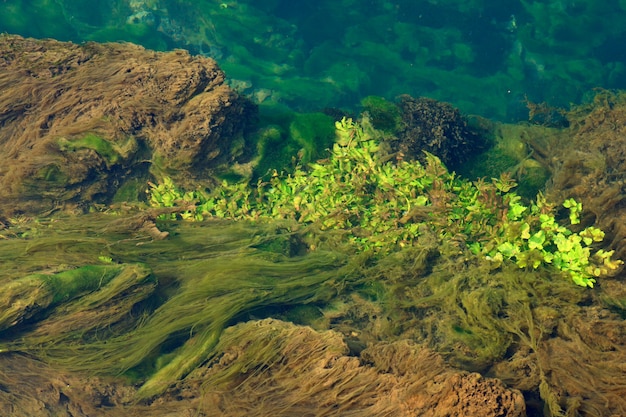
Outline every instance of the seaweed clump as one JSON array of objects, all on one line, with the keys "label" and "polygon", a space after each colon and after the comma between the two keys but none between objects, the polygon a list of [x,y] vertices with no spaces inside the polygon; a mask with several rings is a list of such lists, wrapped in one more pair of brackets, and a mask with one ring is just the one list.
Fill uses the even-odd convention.
[{"label": "seaweed clump", "polygon": [[590,103],[575,107],[566,115],[570,123],[569,135],[565,136],[553,146],[553,153],[547,163],[552,172],[552,179],[545,193],[553,202],[572,197],[583,203],[589,214],[581,220],[583,225],[594,223],[606,231],[610,249],[614,250],[617,257],[626,255],[626,194],[624,193],[626,180],[626,130],[623,121],[626,116],[626,93],[599,90]]},{"label": "seaweed clump", "polygon": [[408,95],[402,95],[398,105],[401,111],[402,126],[397,135],[397,140],[392,141],[391,145],[394,150],[402,152],[408,159],[424,160],[424,150],[439,157],[449,170],[455,170],[473,154],[483,149],[484,144],[479,134],[470,128],[458,109],[449,104],[425,97],[415,98]]}]

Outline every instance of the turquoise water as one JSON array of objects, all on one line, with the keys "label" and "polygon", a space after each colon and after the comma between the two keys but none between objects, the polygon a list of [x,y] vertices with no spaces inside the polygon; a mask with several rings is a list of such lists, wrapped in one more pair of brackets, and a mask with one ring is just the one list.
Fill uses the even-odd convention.
[{"label": "turquoise water", "polygon": [[297,110],[316,110],[326,107],[339,107],[356,111],[360,100],[369,94],[393,98],[400,94],[430,97],[450,102],[465,112],[503,120],[524,120],[527,116],[524,99],[561,106],[582,101],[593,87],[626,88],[626,2],[622,0],[535,1],[529,0],[398,0],[392,1],[334,0],[241,0],[237,1],[131,0],[5,0],[0,3],[0,31],[41,38],[48,37],[62,40],[131,41],[159,51],[183,47],[193,53],[214,57],[225,71],[232,85],[259,102],[281,102]]}]

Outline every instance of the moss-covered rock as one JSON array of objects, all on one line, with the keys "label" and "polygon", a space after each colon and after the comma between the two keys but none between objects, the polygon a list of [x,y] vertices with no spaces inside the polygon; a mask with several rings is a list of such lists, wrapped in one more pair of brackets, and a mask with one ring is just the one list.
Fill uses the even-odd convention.
[{"label": "moss-covered rock", "polygon": [[518,184],[517,192],[523,197],[529,200],[534,199],[538,192],[542,191],[550,177],[550,172],[542,156],[534,149],[542,149],[549,141],[555,141],[564,134],[563,130],[536,125],[522,124],[509,124],[491,123],[484,127],[483,132],[490,145],[486,151],[474,155],[457,171],[468,178],[496,178],[504,173],[508,173],[517,180]]},{"label": "moss-covered rock", "polygon": [[395,133],[402,127],[402,118],[400,108],[394,103],[389,101],[382,97],[376,96],[369,96],[361,100],[361,105],[364,111],[368,113],[372,124],[375,128],[384,131],[384,132]]},{"label": "moss-covered rock", "polygon": [[53,209],[109,202],[125,181],[140,178],[146,182],[149,170],[155,176],[166,175],[177,177],[183,182],[198,175],[208,179],[215,170],[243,155],[244,129],[255,112],[253,106],[224,84],[224,75],[212,59],[192,56],[185,52],[156,53],[131,44],[107,44],[87,43],[82,45],[46,40],[25,39],[17,36],[1,35],[0,41],[0,120],[0,213],[9,214],[19,212],[35,213]]}]

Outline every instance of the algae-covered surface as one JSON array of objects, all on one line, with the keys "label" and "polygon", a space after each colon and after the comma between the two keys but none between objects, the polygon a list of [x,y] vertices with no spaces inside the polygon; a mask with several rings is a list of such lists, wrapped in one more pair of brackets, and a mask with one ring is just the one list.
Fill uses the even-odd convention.
[{"label": "algae-covered surface", "polygon": [[[210,189],[181,189],[169,178],[147,185],[147,200],[93,205],[84,213],[65,211],[39,217],[15,214],[3,220],[0,238],[0,384],[0,404],[9,415],[240,415],[440,415],[474,415],[601,416],[625,414],[626,308],[622,263],[614,254],[624,254],[623,227],[614,221],[622,215],[619,171],[623,136],[613,127],[625,108],[623,94],[601,92],[594,102],[567,112],[570,129],[503,125],[491,130],[496,144],[482,156],[487,160],[510,159],[498,178],[469,180],[449,171],[433,153],[414,160],[393,149],[389,133],[376,129],[367,115],[335,122],[335,142],[327,157],[253,182],[224,182]],[[552,173],[552,180],[531,201],[516,194],[514,177],[524,180],[523,170],[535,166]],[[566,171],[580,179],[581,184],[567,182]],[[447,144],[447,136],[435,136],[433,143]],[[475,170],[498,169],[477,164]],[[531,148],[538,156],[522,156]],[[43,394],[31,399],[33,388]]]},{"label": "algae-covered surface", "polygon": [[[306,409],[306,389],[297,380],[299,360],[307,370],[306,356],[288,349],[297,340],[304,344],[296,349],[312,349],[293,332],[300,326],[310,326],[318,332],[332,331],[342,341],[336,348],[318,344],[319,351],[370,357],[381,369],[408,366],[414,353],[431,351],[452,367],[496,377],[525,394],[529,415],[597,415],[622,414],[625,410],[623,373],[625,324],[618,311],[609,309],[595,294],[548,270],[524,271],[511,264],[496,270],[426,233],[413,246],[385,257],[355,251],[332,234],[289,222],[254,222],[219,220],[200,222],[157,221],[158,228],[170,236],[158,240],[136,225],[146,223],[146,214],[98,213],[22,224],[7,230],[0,242],[3,297],[10,293],[11,307],[21,309],[9,317],[3,315],[0,348],[4,354],[27,354],[56,369],[105,378],[114,377],[124,386],[140,388],[125,395],[127,407],[174,389],[184,392],[186,386],[199,386],[203,406],[226,388],[231,402],[226,415],[235,415],[264,391],[283,402],[288,394],[293,404],[283,404],[286,410]],[[298,327],[277,333],[282,324],[254,325],[239,333],[230,326],[267,317],[294,322]],[[340,395],[334,402],[341,410],[369,410],[357,396],[353,403]],[[375,395],[373,386],[356,386],[346,381],[345,395]],[[407,343],[413,347],[382,350],[380,343]],[[372,370],[351,369],[357,381]],[[405,364],[393,362],[398,349],[405,353]],[[386,390],[405,382],[379,382]],[[258,409],[270,415],[274,409],[268,403]],[[430,371],[423,369],[413,377],[424,378]],[[348,415],[326,410],[319,415]],[[322,406],[308,403],[310,411]]]},{"label": "algae-covered surface", "polygon": [[[601,89],[589,101],[568,111],[553,106],[582,101],[592,87],[625,88],[626,59],[622,53],[625,2],[449,1],[244,1],[122,0],[86,2],[37,0],[0,1],[0,27],[2,46],[0,137],[5,162],[0,171],[0,412],[12,416],[387,416],[437,415],[626,416],[626,292],[622,259],[626,259],[625,95]],[[11,34],[80,42],[130,41],[158,51],[183,48],[189,51],[153,52],[131,44],[70,43],[22,38]],[[528,119],[535,124],[503,124],[463,116],[458,109],[496,119]]]}]

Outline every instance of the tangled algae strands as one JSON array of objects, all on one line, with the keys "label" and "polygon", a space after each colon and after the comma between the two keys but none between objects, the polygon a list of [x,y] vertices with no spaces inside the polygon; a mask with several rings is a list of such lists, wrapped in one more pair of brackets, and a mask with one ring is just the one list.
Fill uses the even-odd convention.
[{"label": "tangled algae strands", "polygon": [[[175,348],[171,361],[155,371],[139,392],[139,397],[149,397],[161,393],[170,385],[190,372],[210,355],[224,327],[235,318],[257,308],[329,301],[350,278],[346,256],[321,250],[308,252],[287,225],[238,222],[207,222],[193,225],[170,223],[171,234],[168,240],[154,241],[131,221],[100,214],[60,220],[37,232],[30,240],[16,239],[0,242],[0,256],[7,260],[20,258],[31,266],[21,265],[20,271],[48,269],[73,271],[78,280],[85,264],[96,264],[104,255],[121,264],[108,267],[116,269],[115,277],[132,275],[137,282],[153,275],[160,283],[152,302],[132,314],[130,309],[154,291],[154,280],[140,290],[128,284],[118,286],[116,297],[103,281],[79,302],[64,304],[61,310],[75,318],[73,324],[54,311],[33,329],[25,329],[20,336],[0,346],[4,350],[19,350],[72,370],[106,374],[120,374],[134,368],[154,370],[153,363],[164,352]],[[80,323],[80,317],[103,317],[102,308],[114,309],[107,321]],[[117,323],[123,317],[132,321],[133,325]],[[2,281],[15,280],[15,273]],[[151,310],[148,306],[164,299]],[[102,292],[109,295],[100,300]]]},{"label": "tangled algae strands", "polygon": [[411,340],[442,354],[450,365],[501,379],[511,387],[522,390],[530,401],[531,414],[550,416],[573,415],[595,416],[621,415],[626,412],[624,369],[626,358],[625,321],[596,302],[595,293],[572,285],[564,276],[545,270],[521,270],[513,265],[504,265],[496,269],[479,259],[466,257],[448,244],[422,236],[417,246],[384,258],[364,272],[368,283],[376,283],[375,303],[361,299],[353,305],[353,316],[364,315],[362,337],[377,340]]},{"label": "tangled algae strands", "polygon": [[[543,415],[623,415],[626,411],[623,365],[626,361],[626,325],[619,315],[602,308],[593,291],[577,287],[564,277],[546,270],[528,271],[505,265],[497,269],[480,259],[466,256],[453,242],[444,242],[424,230],[416,245],[380,258],[357,254],[339,244],[346,239],[328,230],[321,233],[286,222],[263,223],[216,221],[193,223],[165,222],[158,224],[170,237],[158,241],[144,224],[154,222],[154,215],[143,213],[136,216],[88,215],[25,226],[29,237],[0,239],[0,262],[8,267],[0,274],[0,287],[30,281],[35,277],[92,277],[70,295],[42,307],[32,315],[13,313],[0,332],[0,350],[27,352],[53,365],[90,374],[129,375],[145,381],[137,395],[140,400],[203,379],[208,395],[237,388],[232,395],[245,407],[268,394],[288,404],[306,404],[306,393],[316,394],[323,386],[298,382],[292,363],[309,363],[305,352],[355,361],[354,377],[342,379],[341,368],[334,368],[328,376],[344,382],[328,385],[328,390],[339,389],[346,404],[373,387],[369,384],[388,372],[361,368],[368,363],[366,354],[386,343],[411,343],[417,355],[424,349],[441,354],[452,366],[498,378],[546,406]],[[318,329],[331,329],[330,334],[295,325],[278,338],[275,322],[260,327],[248,320],[285,307],[313,305],[322,313]],[[314,339],[319,336],[340,338],[327,349],[306,341],[296,352],[289,346],[305,333]],[[379,360],[383,369],[396,369],[403,361],[387,362],[385,354]],[[359,354],[357,358],[346,354],[347,346]],[[229,363],[229,352],[240,355]],[[282,385],[270,385],[278,379]]]},{"label": "tangled algae strands", "polygon": [[[199,385],[205,394],[202,399],[202,411],[209,415],[248,416],[392,416],[431,415],[450,398],[452,385],[462,386],[466,375],[461,376],[446,365],[440,355],[405,340],[391,343],[379,343],[365,349],[359,357],[350,354],[342,334],[334,331],[317,332],[310,328],[272,319],[266,319],[237,324],[226,329],[215,350],[225,353],[192,372],[182,386]],[[505,404],[501,409],[513,412],[510,396],[522,402],[521,394],[506,395],[499,382],[486,387]],[[478,404],[465,415],[495,415],[493,404]],[[453,394],[456,410],[463,410],[463,395]],[[218,408],[215,404],[215,396],[221,399]],[[482,389],[477,383],[473,388]]]},{"label": "tangled algae strands", "polygon": [[137,352],[124,350],[125,340],[121,340],[120,362],[131,367],[146,356],[144,351],[158,348],[168,337],[186,335],[191,337],[180,349],[172,361],[156,372],[144,385],[140,391],[139,396],[150,396],[160,393],[170,384],[190,372],[210,355],[225,325],[236,316],[259,307],[329,301],[335,294],[342,278],[337,268],[339,259],[330,253],[315,253],[279,262],[263,259],[263,255],[249,254],[245,256],[226,256],[203,262],[184,273],[189,274],[178,293],[164,304],[151,316],[150,321],[133,336],[137,338]]}]

